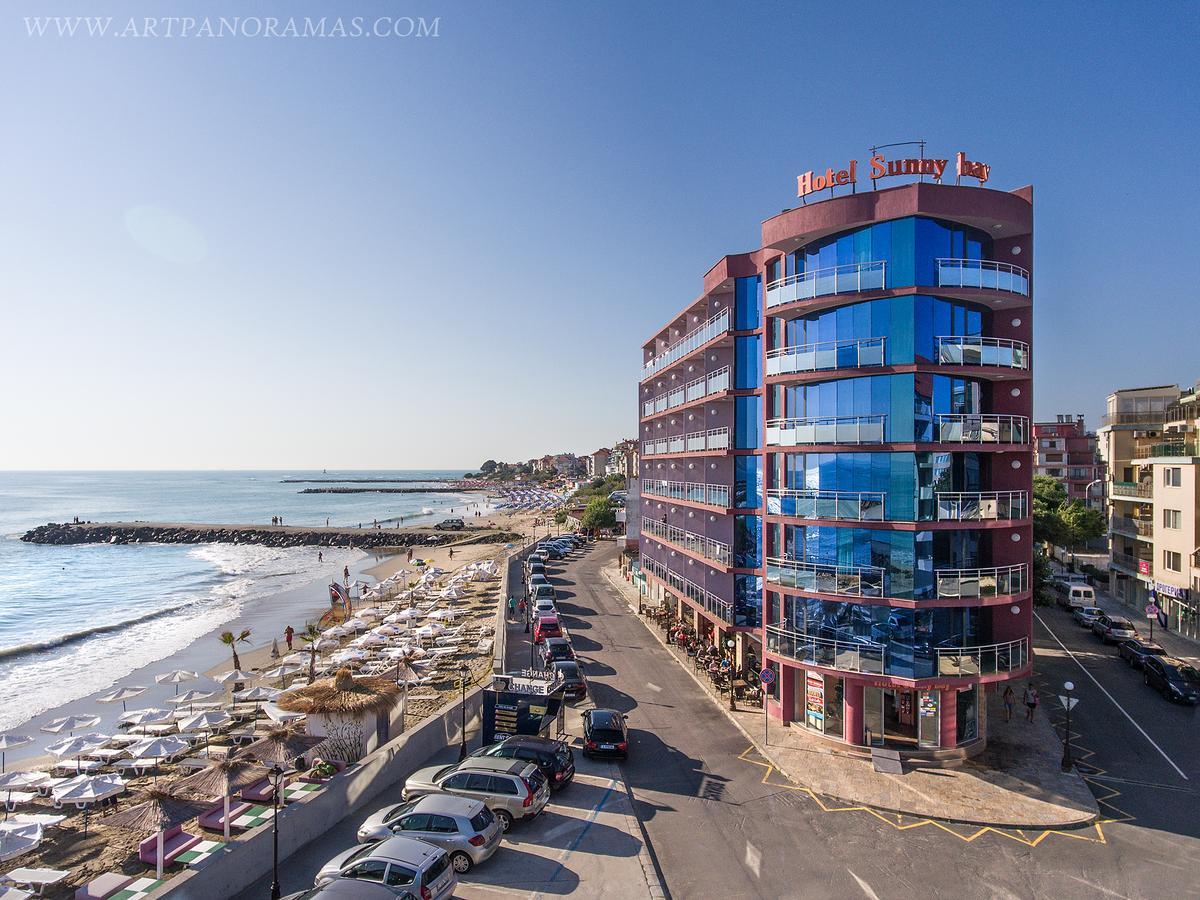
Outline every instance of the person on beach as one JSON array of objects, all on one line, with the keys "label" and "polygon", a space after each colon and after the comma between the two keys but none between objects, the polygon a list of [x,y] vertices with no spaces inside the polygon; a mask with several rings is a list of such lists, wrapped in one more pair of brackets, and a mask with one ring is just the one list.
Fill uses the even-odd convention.
[{"label": "person on beach", "polygon": [[293,637],[295,632],[293,627],[289,624],[285,629],[284,634],[288,651],[292,651],[293,647]]},{"label": "person on beach", "polygon": [[318,561],[319,563],[323,562],[323,552],[319,550],[318,557]]},{"label": "person on beach", "polygon": [[454,552],[453,548],[449,548],[449,559],[451,559],[452,560],[454,556]]},{"label": "person on beach", "polygon": [[1006,686],[1002,697],[1005,710],[1005,716],[1006,722],[1011,721],[1015,699],[1015,693],[1010,684]]},{"label": "person on beach", "polygon": [[343,570],[344,579],[348,584],[350,576],[348,565],[346,565]]},{"label": "person on beach", "polygon": [[1037,690],[1030,682],[1025,689],[1023,699],[1027,709],[1026,720],[1032,722],[1034,718],[1035,711],[1040,702]]}]

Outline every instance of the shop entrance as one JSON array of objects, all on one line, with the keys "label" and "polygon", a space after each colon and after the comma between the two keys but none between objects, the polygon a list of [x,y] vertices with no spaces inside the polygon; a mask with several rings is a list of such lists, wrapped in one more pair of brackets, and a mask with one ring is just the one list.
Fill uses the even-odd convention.
[{"label": "shop entrance", "polygon": [[917,725],[916,692],[911,690],[871,687],[865,687],[864,692],[864,716],[865,742],[870,746],[884,746],[902,749],[914,749],[917,745]]}]

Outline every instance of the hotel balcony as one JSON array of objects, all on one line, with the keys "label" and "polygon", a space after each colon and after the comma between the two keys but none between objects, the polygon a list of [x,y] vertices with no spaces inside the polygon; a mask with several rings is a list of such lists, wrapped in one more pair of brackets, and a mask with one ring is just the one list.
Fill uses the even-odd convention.
[{"label": "hotel balcony", "polygon": [[1149,558],[1114,550],[1110,556],[1110,566],[1115,567],[1127,573],[1149,581],[1153,573],[1153,561]]},{"label": "hotel balcony", "polygon": [[1200,446],[1194,442],[1180,441],[1178,442],[1161,443],[1136,448],[1133,454],[1134,459],[1183,459],[1190,460],[1200,456]]},{"label": "hotel balcony", "polygon": [[940,414],[936,416],[938,428],[937,441],[945,443],[985,443],[1028,444],[1030,435],[1029,419],[1023,416],[980,414]]},{"label": "hotel balcony", "polygon": [[692,331],[644,364],[641,379],[649,378],[688,355],[707,343],[729,331],[730,323],[730,311],[726,309]]},{"label": "hotel balcony", "polygon": [[991,521],[1024,519],[1028,517],[1028,493],[1021,491],[1007,491],[1003,492],[936,492],[939,521]]},{"label": "hotel balcony", "polygon": [[732,550],[729,544],[647,517],[642,518],[642,533],[713,562],[727,567],[732,565]]},{"label": "hotel balcony", "polygon": [[1111,483],[1109,492],[1111,497],[1124,498],[1146,501],[1152,500],[1153,494],[1153,485],[1152,481],[1131,482],[1115,481]]},{"label": "hotel balcony", "polygon": [[1029,365],[1029,346],[1024,342],[1006,339],[974,336],[940,336],[936,338],[938,363],[944,365],[997,367],[1027,370]]},{"label": "hotel balcony", "polygon": [[766,575],[768,583],[801,590],[829,594],[864,597],[884,597],[885,570],[879,567],[869,566],[843,566],[799,561],[769,556],[766,561]]},{"label": "hotel balcony", "polygon": [[985,599],[1020,594],[1029,589],[1028,567],[1025,563],[1005,566],[965,569],[936,569],[934,573],[936,578],[938,598],[969,599]]},{"label": "hotel balcony", "polygon": [[885,415],[868,415],[863,416],[784,418],[769,419],[766,423],[766,444],[770,446],[790,446],[810,444],[875,444],[884,442]]},{"label": "hotel balcony", "polygon": [[726,366],[720,369],[643,402],[643,418],[648,417],[730,389],[730,368]]},{"label": "hotel balcony", "polygon": [[642,495],[682,501],[725,508],[730,508],[730,487],[725,485],[717,485],[688,482],[642,479]]},{"label": "hotel balcony", "polygon": [[1124,535],[1148,542],[1153,542],[1153,522],[1148,520],[1142,520],[1124,516],[1111,516],[1110,521],[1110,532]]},{"label": "hotel balcony", "polygon": [[669,569],[660,562],[650,557],[643,555],[640,563],[642,570],[648,572],[693,601],[702,608],[727,623],[732,624],[734,620],[732,603],[725,601],[686,578]]},{"label": "hotel balcony", "polygon": [[884,289],[886,282],[886,261],[873,261],[828,267],[797,274],[768,284],[766,290],[766,305],[768,309],[788,303],[829,295],[857,293],[863,291]]},{"label": "hotel balcony", "polygon": [[652,456],[728,450],[730,446],[730,431],[728,427],[706,430],[643,442],[642,456]]},{"label": "hotel balcony", "polygon": [[1028,296],[1029,292],[1029,272],[1018,266],[996,261],[947,258],[936,259],[937,281],[939,287],[975,288],[980,289],[1002,291]]},{"label": "hotel balcony", "polygon": [[778,348],[768,351],[766,358],[766,372],[767,376],[794,373],[800,373],[847,368],[856,368],[883,365],[885,360],[885,337],[854,340],[828,341]]},{"label": "hotel balcony", "polygon": [[886,494],[882,492],[849,492],[802,489],[767,489],[766,514],[811,519],[836,519],[858,521],[882,521],[884,517],[884,506]]},{"label": "hotel balcony", "polygon": [[893,669],[891,663],[913,673],[893,677],[931,678],[936,677],[974,677],[1015,672],[1024,669],[1030,661],[1028,640],[1024,638],[1008,642],[957,648],[933,647],[898,647],[892,644],[875,643],[866,639],[842,639],[822,638],[776,626],[766,626],[766,651],[811,665],[848,672],[885,675]]}]

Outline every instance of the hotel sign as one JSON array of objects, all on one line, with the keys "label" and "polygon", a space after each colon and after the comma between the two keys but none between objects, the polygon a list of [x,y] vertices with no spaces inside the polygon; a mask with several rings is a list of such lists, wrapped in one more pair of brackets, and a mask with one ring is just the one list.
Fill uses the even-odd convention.
[{"label": "hotel sign", "polygon": [[[873,188],[878,179],[899,176],[928,176],[940,183],[950,164],[950,159],[920,158],[889,159],[875,151],[869,161],[869,177]],[[803,198],[810,194],[838,186],[851,185],[856,188],[858,181],[858,160],[851,159],[845,167],[836,170],[829,166],[823,173],[811,170],[797,176],[797,196]],[[954,169],[957,185],[963,177],[974,178],[983,186],[990,178],[990,165],[968,159],[965,152],[959,151],[954,160]]]}]

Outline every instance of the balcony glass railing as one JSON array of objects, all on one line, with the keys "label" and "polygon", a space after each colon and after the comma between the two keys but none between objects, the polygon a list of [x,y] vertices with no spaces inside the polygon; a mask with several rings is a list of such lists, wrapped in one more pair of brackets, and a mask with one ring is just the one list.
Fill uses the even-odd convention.
[{"label": "balcony glass railing", "polygon": [[1029,272],[1018,266],[996,261],[946,258],[938,258],[936,262],[938,285],[944,287],[965,287],[1004,291],[1027,296],[1029,292]]},{"label": "balcony glass railing", "polygon": [[1153,498],[1153,485],[1152,481],[1133,482],[1113,481],[1110,487],[1110,496],[1144,499]]},{"label": "balcony glass railing", "polygon": [[853,520],[860,521],[879,521],[884,519],[884,506],[886,494],[882,492],[849,492],[802,489],[768,489],[766,512],[771,515],[791,516],[800,518]]},{"label": "balcony glass railing", "polygon": [[642,491],[644,495],[728,508],[730,504],[730,487],[725,485],[713,485],[700,483],[642,479]]},{"label": "balcony glass railing", "polygon": [[640,564],[642,570],[653,575],[694,602],[702,608],[726,622],[732,624],[734,620],[732,603],[725,601],[686,578],[669,569],[660,562],[643,554]]},{"label": "balcony glass railing", "polygon": [[766,375],[774,375],[883,365],[885,361],[885,337],[856,340],[827,341],[779,348],[768,351],[766,358]]},{"label": "balcony glass railing", "polygon": [[955,648],[875,643],[865,638],[822,638],[776,626],[765,628],[768,652],[792,658],[804,663],[842,671],[916,678],[945,677],[973,677],[1014,672],[1025,668],[1029,661],[1028,642],[1025,638],[1003,643]]},{"label": "balcony glass railing", "polygon": [[724,427],[643,442],[643,456],[670,454],[728,450],[730,445],[729,428]]},{"label": "balcony glass railing", "polygon": [[1028,567],[1024,563],[1006,566],[969,569],[935,569],[938,598],[989,598],[1019,594],[1028,588]]},{"label": "balcony glass railing", "polygon": [[810,444],[855,444],[882,443],[884,439],[885,416],[881,415],[861,416],[785,418],[769,419],[766,424],[766,444],[776,446],[788,446]]},{"label": "balcony glass railing", "polygon": [[663,393],[654,398],[644,401],[643,406],[643,416],[650,416],[729,389],[730,385],[730,368],[726,366],[714,372],[696,379],[682,386]]},{"label": "balcony glass railing", "polygon": [[1008,415],[970,414],[937,414],[938,432],[937,441],[947,443],[991,443],[1024,444],[1029,441],[1029,421],[1027,417]]},{"label": "balcony glass railing", "polygon": [[886,283],[886,261],[872,261],[823,268],[797,274],[768,284],[766,291],[766,306],[769,308],[800,300],[813,299],[819,296],[853,293],[884,288]]},{"label": "balcony glass railing", "polygon": [[1135,519],[1131,517],[1121,516],[1111,516],[1110,521],[1110,530],[1114,532],[1137,538],[1151,540],[1153,536],[1153,521]]},{"label": "balcony glass railing", "polygon": [[851,596],[885,596],[885,570],[879,567],[867,566],[843,566],[805,562],[769,556],[766,561],[767,582],[773,584],[808,591]]},{"label": "balcony glass railing", "polygon": [[643,365],[642,380],[656,374],[710,341],[728,331],[730,320],[727,308],[670,346],[664,351]]},{"label": "balcony glass railing", "polygon": [[1161,443],[1135,448],[1132,458],[1143,459],[1162,457],[1192,458],[1200,455],[1200,447],[1194,442],[1181,441],[1177,442]]},{"label": "balcony glass railing", "polygon": [[1006,368],[1027,369],[1029,364],[1029,347],[1025,342],[1006,339],[971,336],[941,336],[936,338],[937,348],[937,361],[943,365],[986,366]]},{"label": "balcony glass railing", "polygon": [[662,541],[669,543],[724,566],[732,565],[732,552],[729,544],[647,517],[642,518],[642,532]]},{"label": "balcony glass railing", "polygon": [[1025,519],[1028,515],[1028,496],[1026,492],[1009,491],[1011,492],[937,492],[938,520],[943,521],[983,521]]}]

